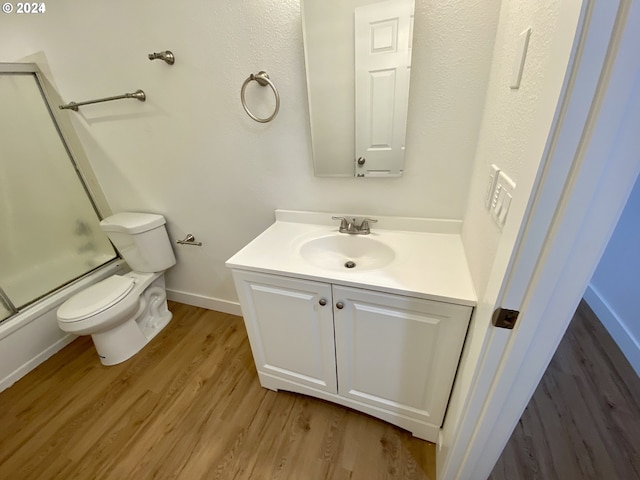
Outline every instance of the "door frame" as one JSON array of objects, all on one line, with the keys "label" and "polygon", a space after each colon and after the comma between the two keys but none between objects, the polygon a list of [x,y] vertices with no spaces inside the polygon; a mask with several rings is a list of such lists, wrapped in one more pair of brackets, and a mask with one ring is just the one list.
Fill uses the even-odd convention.
[{"label": "door frame", "polygon": [[[515,229],[515,243],[500,242],[486,298],[482,298],[474,321],[486,323],[487,327],[473,380],[460,418],[443,428],[453,429],[451,447],[438,453],[438,479],[479,479],[488,477],[561,340],[615,227],[640,170],[640,56],[636,53],[640,40],[640,0],[587,0],[580,2],[581,18],[566,84],[529,201],[523,210],[522,224],[516,215],[509,219],[518,225],[505,225],[505,238],[509,228]],[[519,310],[520,317],[514,331],[490,327],[490,317],[495,306]],[[576,1],[566,0],[564,4],[575,8]],[[504,261],[504,268],[495,268]]]}]

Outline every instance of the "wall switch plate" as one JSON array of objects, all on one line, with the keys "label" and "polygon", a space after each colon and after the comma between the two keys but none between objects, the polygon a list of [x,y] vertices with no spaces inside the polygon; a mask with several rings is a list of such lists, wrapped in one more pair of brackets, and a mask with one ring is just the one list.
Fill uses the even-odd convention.
[{"label": "wall switch plate", "polygon": [[530,27],[523,31],[520,35],[515,56],[512,67],[512,73],[510,83],[510,89],[519,89],[523,72],[528,45],[531,33],[531,29]]},{"label": "wall switch plate", "polygon": [[490,167],[489,176],[485,193],[485,197],[484,201],[486,210],[489,210],[491,206],[493,194],[494,194],[496,184],[500,170],[494,163]]},{"label": "wall switch plate", "polygon": [[505,224],[510,207],[511,202],[513,198],[516,185],[503,171],[499,171],[498,177],[492,199],[490,209],[491,215],[495,222],[501,229]]}]

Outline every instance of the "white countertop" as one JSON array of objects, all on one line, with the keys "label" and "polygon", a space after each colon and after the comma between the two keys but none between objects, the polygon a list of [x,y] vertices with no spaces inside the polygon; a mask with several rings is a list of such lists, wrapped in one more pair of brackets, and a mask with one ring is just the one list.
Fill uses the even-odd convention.
[{"label": "white countertop", "polygon": [[[424,219],[399,219],[392,217],[373,217],[381,219],[379,223],[371,225],[371,232],[367,237],[385,244],[393,250],[394,257],[387,265],[372,269],[321,267],[308,262],[300,253],[300,249],[307,241],[329,235],[350,235],[338,232],[339,221],[331,221],[332,214],[282,211],[276,211],[276,222],[226,262],[228,268],[276,274],[348,286],[366,288],[389,293],[408,295],[426,299],[471,306],[475,306],[477,301],[458,228],[456,222]],[[384,227],[392,224],[393,230]]]}]

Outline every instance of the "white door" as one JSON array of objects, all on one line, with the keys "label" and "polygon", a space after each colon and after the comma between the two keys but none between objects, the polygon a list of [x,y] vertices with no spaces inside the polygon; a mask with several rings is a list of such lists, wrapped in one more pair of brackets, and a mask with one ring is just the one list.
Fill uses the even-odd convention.
[{"label": "white door", "polygon": [[472,309],[470,307],[333,285],[336,349],[339,395],[439,426],[442,422]]},{"label": "white door", "polygon": [[356,158],[355,170],[357,176],[401,175],[403,167],[411,58],[411,48],[414,6],[413,0],[393,0],[356,8],[354,17],[355,27],[355,145]]},{"label": "white door", "polygon": [[331,393],[337,393],[333,321],[330,284],[234,270],[233,274],[256,366],[259,373],[285,379]]}]

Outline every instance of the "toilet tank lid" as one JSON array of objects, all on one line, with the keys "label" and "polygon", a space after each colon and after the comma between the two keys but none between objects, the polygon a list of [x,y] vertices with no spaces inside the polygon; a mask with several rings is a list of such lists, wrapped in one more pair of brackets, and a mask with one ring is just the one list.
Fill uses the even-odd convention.
[{"label": "toilet tank lid", "polygon": [[103,231],[112,231],[133,234],[147,231],[165,224],[165,219],[162,215],[145,213],[122,212],[108,217],[104,219],[100,222],[100,226]]}]

